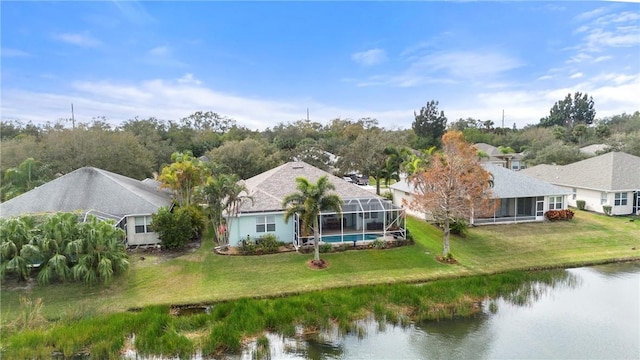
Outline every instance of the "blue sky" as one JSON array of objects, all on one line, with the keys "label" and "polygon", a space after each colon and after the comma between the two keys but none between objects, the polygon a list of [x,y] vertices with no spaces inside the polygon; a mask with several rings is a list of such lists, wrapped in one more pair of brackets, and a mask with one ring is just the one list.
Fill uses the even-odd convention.
[{"label": "blue sky", "polygon": [[81,2],[1,2],[1,119],[40,123],[71,117],[70,106],[73,102],[77,121],[88,122],[101,115],[114,124],[136,117],[178,120],[196,111],[215,111],[255,130],[305,118],[308,107],[311,119],[325,124],[333,118],[376,118],[386,128],[410,128],[414,113],[432,99],[437,100],[450,121],[468,117],[501,122],[503,108],[506,126],[534,124],[547,115],[553,103],[578,90],[594,97],[598,117],[640,110],[640,3],[587,2],[156,2],[136,1]]}]

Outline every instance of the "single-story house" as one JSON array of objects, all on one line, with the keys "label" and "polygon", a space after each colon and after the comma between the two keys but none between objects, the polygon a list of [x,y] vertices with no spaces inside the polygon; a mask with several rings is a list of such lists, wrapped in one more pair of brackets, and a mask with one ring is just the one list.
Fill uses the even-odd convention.
[{"label": "single-story house", "polygon": [[284,197],[297,191],[296,178],[303,177],[315,184],[321,176],[327,176],[329,182],[335,186],[335,193],[342,199],[341,214],[331,211],[321,211],[319,222],[320,240],[325,243],[350,243],[365,242],[379,239],[388,240],[406,237],[404,209],[387,200],[343,179],[303,162],[289,162],[248,179],[241,181],[247,189],[249,198],[245,198],[239,205],[237,214],[227,214],[227,229],[229,237],[229,245],[236,246],[248,238],[254,240],[266,234],[273,234],[280,241],[293,244],[296,248],[313,240],[313,235],[302,231],[297,215],[285,223],[284,218],[285,209],[282,204]]},{"label": "single-story house", "polygon": [[484,163],[489,163],[497,165],[509,169],[516,171],[526,168],[523,158],[523,154],[519,153],[512,153],[506,154],[501,152],[499,148],[489,144],[483,143],[477,143],[473,145],[477,150],[485,153],[490,158],[480,160]]},{"label": "single-story house", "polygon": [[4,218],[25,215],[39,215],[60,212],[72,212],[77,213],[84,218],[90,214],[102,219],[110,219],[115,221],[115,225],[126,231],[126,246],[154,245],[160,242],[157,236],[150,228],[152,214],[157,212],[160,207],[172,207],[172,201],[171,192],[159,190],[158,182],[148,179],[141,181],[100,169],[89,167],[83,167],[53,180],[14,198],[0,204],[0,217]]},{"label": "single-story house", "polygon": [[[484,213],[475,212],[473,218],[469,219],[470,223],[474,225],[539,221],[544,221],[544,214],[549,210],[562,210],[567,208],[567,197],[572,193],[564,189],[497,165],[489,163],[481,164],[492,176],[493,185],[492,190],[492,197],[500,202],[492,213]],[[390,186],[393,192],[394,204],[399,205],[411,203],[415,189],[406,179]]]},{"label": "single-story house", "polygon": [[611,206],[611,215],[617,215],[640,214],[640,157],[622,152],[610,152],[608,153],[563,166],[555,165],[539,165],[523,170],[525,174],[556,185],[568,190],[573,194],[567,199],[570,206],[577,206],[577,200],[585,200],[585,209],[604,214],[603,205]]}]

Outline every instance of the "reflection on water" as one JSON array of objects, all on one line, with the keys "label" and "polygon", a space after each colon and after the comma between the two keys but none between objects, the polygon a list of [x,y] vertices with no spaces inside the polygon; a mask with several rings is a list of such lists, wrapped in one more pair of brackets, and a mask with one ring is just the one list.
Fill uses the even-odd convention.
[{"label": "reflection on water", "polygon": [[[285,339],[273,334],[268,335],[271,347],[269,357],[275,359],[448,359],[456,358],[473,359],[546,359],[569,358],[594,359],[640,359],[640,263],[636,262],[557,271],[547,280],[524,284],[516,290],[497,299],[485,300],[482,312],[471,318],[425,322],[402,327],[378,322],[372,319],[358,322],[352,331],[343,336],[337,330],[320,334],[310,339]],[[251,344],[239,358],[247,359],[255,358],[255,344]]]}]

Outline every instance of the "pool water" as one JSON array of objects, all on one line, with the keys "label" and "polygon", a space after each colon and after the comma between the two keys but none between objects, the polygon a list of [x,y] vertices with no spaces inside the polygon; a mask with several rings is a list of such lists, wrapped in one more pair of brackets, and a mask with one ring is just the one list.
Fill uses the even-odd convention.
[{"label": "pool water", "polygon": [[374,240],[381,236],[377,234],[348,234],[343,236],[337,235],[326,236],[322,236],[321,239],[324,242],[332,243],[341,242],[344,240],[344,242],[350,242],[366,240]]}]

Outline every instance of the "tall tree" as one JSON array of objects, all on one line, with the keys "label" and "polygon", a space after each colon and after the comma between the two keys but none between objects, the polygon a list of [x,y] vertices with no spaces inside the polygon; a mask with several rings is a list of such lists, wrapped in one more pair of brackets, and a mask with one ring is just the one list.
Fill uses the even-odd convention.
[{"label": "tall tree", "polygon": [[430,212],[436,221],[442,224],[444,232],[443,245],[443,256],[448,256],[450,252],[449,238],[451,221],[462,218],[470,218],[475,210],[480,210],[489,206],[491,194],[490,187],[490,174],[481,166],[474,147],[464,141],[463,133],[456,131],[449,131],[443,137],[443,146],[442,151],[434,154],[426,170],[418,172],[410,178],[410,182],[415,186],[416,192],[414,200],[408,205],[412,208],[424,212]]},{"label": "tall tree", "polygon": [[[216,229],[215,234],[218,245],[228,245],[228,229],[231,225],[232,218],[237,216],[239,206],[243,200],[248,199],[252,201],[252,198],[246,195],[247,189],[245,185],[238,182],[238,177],[234,174],[219,174],[209,178],[203,189],[203,194],[206,201],[209,206],[210,212],[209,216],[214,229]],[[224,217],[226,213],[227,217],[226,224]]]},{"label": "tall tree", "polygon": [[164,167],[158,179],[163,185],[161,186],[173,190],[177,201],[180,206],[187,206],[191,205],[194,199],[196,187],[201,186],[206,179],[206,166],[198,159],[193,157],[189,151],[184,153],[176,153],[172,154],[172,163]]},{"label": "tall tree", "polygon": [[342,201],[338,195],[329,191],[335,190],[334,185],[330,183],[327,177],[325,176],[319,178],[315,184],[302,177],[296,178],[296,182],[298,191],[285,196],[282,204],[286,209],[284,219],[286,223],[293,216],[297,214],[301,221],[301,229],[305,235],[312,229],[314,236],[314,261],[319,263],[319,217],[321,212],[327,210],[332,210],[340,214]]},{"label": "tall tree", "polygon": [[556,102],[551,109],[549,116],[540,119],[540,126],[546,127],[561,126],[571,130],[577,124],[581,123],[587,125],[593,124],[596,112],[594,106],[594,102],[592,97],[589,97],[587,93],[576,92],[573,96],[569,93],[564,99]]},{"label": "tall tree", "polygon": [[274,167],[278,165],[278,161],[273,154],[274,149],[263,141],[260,141],[250,138],[239,141],[227,141],[221,146],[207,153],[207,157],[212,161],[225,167],[228,171],[236,174],[242,179],[247,179]]},{"label": "tall tree", "polygon": [[427,148],[440,145],[440,140],[446,129],[447,123],[447,119],[443,111],[438,110],[439,101],[431,100],[421,109],[419,113],[414,113],[415,120],[412,125],[413,130],[417,138],[416,144],[418,148]]},{"label": "tall tree", "polygon": [[32,158],[27,158],[16,168],[10,168],[5,171],[2,177],[2,185],[0,188],[0,201],[4,201],[17,196],[47,182],[51,177],[50,172],[48,167],[37,161]]}]

